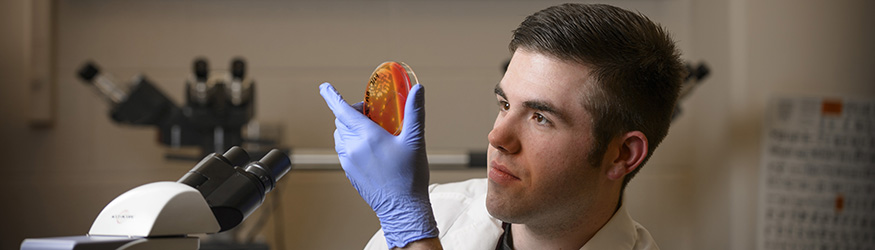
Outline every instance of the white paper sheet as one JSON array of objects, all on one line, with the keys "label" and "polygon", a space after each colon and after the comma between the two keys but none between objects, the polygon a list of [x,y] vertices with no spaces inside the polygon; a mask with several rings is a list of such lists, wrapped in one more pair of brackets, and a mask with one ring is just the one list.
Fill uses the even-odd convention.
[{"label": "white paper sheet", "polygon": [[760,174],[758,217],[758,249],[780,250],[785,249],[875,249],[875,100],[857,100],[802,97],[775,97],[771,101],[767,110],[763,136],[762,160]]}]

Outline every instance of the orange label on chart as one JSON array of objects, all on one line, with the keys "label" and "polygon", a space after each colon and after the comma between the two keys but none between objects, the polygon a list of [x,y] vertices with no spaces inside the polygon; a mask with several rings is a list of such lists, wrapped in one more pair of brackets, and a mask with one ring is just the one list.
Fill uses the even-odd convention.
[{"label": "orange label on chart", "polygon": [[404,109],[408,93],[412,85],[416,84],[416,77],[407,65],[403,63],[389,61],[383,63],[376,68],[369,79],[364,100],[363,113],[390,133],[398,135],[402,128]]},{"label": "orange label on chart", "polygon": [[823,99],[821,107],[822,115],[828,115],[841,116],[842,112],[843,104],[841,100],[829,99]]}]

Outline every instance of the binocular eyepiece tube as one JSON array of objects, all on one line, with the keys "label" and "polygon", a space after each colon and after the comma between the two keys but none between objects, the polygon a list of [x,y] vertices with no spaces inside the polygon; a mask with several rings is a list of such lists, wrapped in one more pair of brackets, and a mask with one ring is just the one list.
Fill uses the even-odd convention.
[{"label": "binocular eyepiece tube", "polygon": [[242,148],[234,146],[223,154],[212,153],[206,157],[178,181],[179,182],[193,187],[202,193],[221,227],[220,231],[226,231],[236,226],[256,209],[264,200],[265,195],[276,187],[277,182],[291,169],[291,162],[287,155],[276,149],[270,151],[258,161],[249,162],[249,155]]}]

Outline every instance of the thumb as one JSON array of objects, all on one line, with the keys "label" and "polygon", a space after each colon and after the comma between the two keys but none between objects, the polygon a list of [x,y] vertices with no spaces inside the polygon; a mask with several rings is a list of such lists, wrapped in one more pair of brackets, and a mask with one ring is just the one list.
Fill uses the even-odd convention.
[{"label": "thumb", "polygon": [[334,87],[329,83],[324,83],[319,86],[321,95],[330,109],[334,114],[338,121],[343,124],[349,126],[357,120],[362,119],[363,115],[348,104]]},{"label": "thumb", "polygon": [[411,89],[405,104],[403,125],[401,134],[403,138],[410,138],[418,136],[423,137],[425,120],[424,97],[425,92],[424,87],[420,84],[416,84]]}]

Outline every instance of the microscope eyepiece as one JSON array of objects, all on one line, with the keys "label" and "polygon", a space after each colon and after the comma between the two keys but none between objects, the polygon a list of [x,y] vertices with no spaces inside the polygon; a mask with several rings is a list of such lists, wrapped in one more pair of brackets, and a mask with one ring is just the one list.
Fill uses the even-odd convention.
[{"label": "microscope eyepiece", "polygon": [[247,152],[238,146],[234,146],[221,155],[226,159],[231,166],[242,166],[249,162],[250,158]]},{"label": "microscope eyepiece", "polygon": [[245,77],[246,65],[246,64],[243,58],[238,57],[238,58],[233,59],[232,63],[231,64],[231,69],[232,77],[236,78],[237,79],[242,79]]},{"label": "microscope eyepiece", "polygon": [[125,86],[121,86],[117,84],[107,76],[103,74],[95,63],[88,61],[77,71],[78,75],[85,84],[90,86],[98,91],[98,94],[105,98],[113,107],[128,99],[128,88]]},{"label": "microscope eyepiece", "polygon": [[277,149],[274,149],[269,152],[260,160],[249,164],[245,167],[245,171],[255,175],[261,182],[264,187],[266,193],[272,190],[276,185],[277,181],[283,177],[290,169],[291,163],[289,157]]},{"label": "microscope eyepiece", "polygon": [[200,82],[206,82],[208,78],[208,64],[205,58],[198,58],[194,61],[193,66],[193,70],[195,74],[196,80]]},{"label": "microscope eyepiece", "polygon": [[221,155],[214,153],[207,156],[177,182],[186,184],[198,190],[204,197],[221,227],[220,231],[225,231],[236,226],[256,209],[263,202],[265,195],[276,187],[277,181],[285,175],[291,168],[291,163],[287,155],[276,149],[270,151],[258,161],[248,163],[249,159],[248,153],[240,147],[234,146]]},{"label": "microscope eyepiece", "polygon": [[87,62],[79,71],[78,73],[79,77],[86,81],[86,83],[91,83],[91,82],[94,78],[100,71],[98,67],[92,62]]}]

